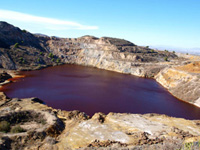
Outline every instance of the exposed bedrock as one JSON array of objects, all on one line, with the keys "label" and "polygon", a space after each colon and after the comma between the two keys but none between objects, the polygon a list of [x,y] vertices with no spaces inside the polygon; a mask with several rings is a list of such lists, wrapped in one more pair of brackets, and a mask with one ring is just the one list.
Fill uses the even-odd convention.
[{"label": "exposed bedrock", "polygon": [[55,55],[54,61],[52,57],[48,57],[49,55],[49,51],[45,47],[45,43],[42,43],[36,36],[25,30],[22,30],[16,27],[5,22],[0,21],[0,67],[5,69],[20,70],[30,70],[37,69],[51,65],[59,64],[60,62],[56,63],[56,61],[57,57]]},{"label": "exposed bedrock", "polygon": [[54,111],[43,104],[35,98],[25,99],[10,99],[2,93],[0,93],[1,96],[0,99],[0,149],[4,150],[11,149],[39,149],[37,148],[46,149],[57,149],[57,146],[55,144],[57,140],[56,139],[61,133],[64,130],[65,126],[64,122],[58,118]]},{"label": "exposed bedrock", "polygon": [[170,93],[171,93],[178,98],[185,101],[200,107],[200,62],[198,61],[194,61],[194,62],[184,65],[171,68],[168,68],[168,67],[164,69],[155,76],[155,79],[160,83],[166,88],[168,89]]},{"label": "exposed bedrock", "polygon": [[56,55],[62,58],[63,61],[67,63],[73,63],[81,65],[90,66],[108,70],[131,74],[144,77],[152,77],[160,71],[164,67],[168,65],[164,59],[177,59],[177,56],[175,54],[168,52],[157,51],[150,49],[147,47],[136,46],[136,45],[125,40],[105,37],[100,38],[96,38],[91,36],[85,36],[80,38],[74,39],[65,39],[53,38],[48,41],[48,46],[51,51]]}]

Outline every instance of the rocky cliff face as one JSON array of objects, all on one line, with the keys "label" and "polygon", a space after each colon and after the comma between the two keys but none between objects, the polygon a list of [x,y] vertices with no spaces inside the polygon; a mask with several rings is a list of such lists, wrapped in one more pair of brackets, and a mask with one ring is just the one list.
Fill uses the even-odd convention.
[{"label": "rocky cliff face", "polygon": [[5,48],[9,48],[16,43],[23,44],[21,45],[34,47],[36,48],[41,49],[43,48],[41,47],[38,39],[33,35],[27,31],[26,30],[22,30],[9,24],[5,22],[0,22],[0,47]]},{"label": "rocky cliff face", "polygon": [[189,63],[189,64],[176,67],[169,68],[169,67],[166,68],[161,71],[156,75],[155,79],[160,83],[166,88],[170,91],[169,92],[180,99],[200,107],[200,65],[199,61],[195,61],[191,63]]},{"label": "rocky cliff face", "polygon": [[125,40],[105,37],[99,38],[94,37],[90,36],[85,36],[80,38],[74,39],[66,39],[52,38],[47,41],[48,47],[54,54],[58,56],[66,63],[73,63],[81,65],[90,66],[108,70],[131,74],[144,77],[153,77],[159,70],[168,65],[164,59],[172,60],[176,60],[178,58],[175,54],[168,52],[157,51],[150,49],[147,47],[136,46],[136,45],[130,42]]},{"label": "rocky cliff face", "polygon": [[48,51],[40,40],[35,36],[27,31],[23,30],[20,29],[9,24],[5,22],[0,22],[0,66],[1,68],[10,69],[23,69],[30,70],[39,68],[42,66],[52,65],[56,63],[50,59],[52,59],[53,58],[48,58],[49,53]]}]

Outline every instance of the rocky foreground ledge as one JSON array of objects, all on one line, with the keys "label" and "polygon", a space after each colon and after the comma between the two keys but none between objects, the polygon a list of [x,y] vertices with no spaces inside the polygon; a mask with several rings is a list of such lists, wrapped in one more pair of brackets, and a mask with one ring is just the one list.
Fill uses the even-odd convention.
[{"label": "rocky foreground ledge", "polygon": [[0,149],[4,150],[11,149],[42,149],[46,150],[81,149],[136,149],[134,150],[146,149],[150,150],[159,149],[165,150],[190,148],[199,149],[200,133],[200,120],[187,120],[179,118],[175,118],[164,115],[152,114],[147,114],[143,115],[137,114],[130,114],[110,113],[106,115],[102,113],[97,113],[91,117],[82,112],[76,111],[63,111],[54,109],[46,105],[40,100],[36,98],[20,99],[16,98],[10,99],[4,94],[0,92]]}]

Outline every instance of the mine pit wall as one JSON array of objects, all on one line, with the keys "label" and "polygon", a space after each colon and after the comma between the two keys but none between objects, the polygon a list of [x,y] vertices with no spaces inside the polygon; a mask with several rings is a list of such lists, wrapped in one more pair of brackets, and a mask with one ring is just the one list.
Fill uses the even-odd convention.
[{"label": "mine pit wall", "polygon": [[200,107],[200,77],[196,76],[196,75],[174,69],[163,64],[157,63],[159,64],[153,63],[140,63],[132,61],[132,62],[127,59],[127,57],[132,59],[133,61],[134,59],[134,55],[128,55],[125,57],[123,53],[116,52],[110,51],[100,50],[86,49],[82,49],[78,55],[76,60],[76,64],[87,66],[90,66],[102,69],[118,72],[123,73],[130,74],[141,77],[152,77],[159,83],[167,89],[171,94],[179,99],[197,106]]},{"label": "mine pit wall", "polygon": [[93,50],[85,49],[81,51],[77,57],[76,62],[76,64],[88,66],[90,66],[102,69],[118,72],[123,73],[131,74],[139,76],[144,76],[143,69],[142,67],[138,67],[136,68],[131,66],[135,64],[134,63],[129,61],[124,61],[119,54],[118,59],[116,59],[112,56],[117,52],[98,50]]},{"label": "mine pit wall", "polygon": [[156,81],[166,88],[171,94],[180,99],[186,102],[188,102],[197,106],[200,107],[200,76],[197,74],[191,74],[187,72],[182,71],[175,69],[170,68],[166,68],[161,71],[155,76]]},{"label": "mine pit wall", "polygon": [[128,53],[124,53],[114,50],[111,49],[114,47],[110,47],[106,46],[106,48],[95,46],[92,47],[90,44],[88,46],[85,44],[83,49],[79,51],[79,52],[76,57],[75,63],[79,65],[90,66],[98,68],[117,72],[122,73],[131,74],[137,76],[144,77],[148,76],[149,77],[153,77],[156,72],[157,74],[159,70],[165,66],[158,63],[138,62],[137,60],[137,56],[134,54]]},{"label": "mine pit wall", "polygon": [[143,65],[148,66],[148,64],[146,63],[140,63],[133,60],[136,60],[136,56],[133,54],[128,54],[120,53],[114,45],[112,45],[99,41],[96,43],[85,43],[78,41],[75,45],[67,44],[64,45],[63,42],[68,43],[70,42],[66,39],[62,39],[62,41],[51,41],[49,42],[50,52],[51,52],[55,55],[60,57],[65,63],[82,65],[85,66],[89,66],[107,70],[130,74],[144,77],[145,75],[144,69]]},{"label": "mine pit wall", "polygon": [[58,40],[56,44],[50,43],[50,51],[54,54],[60,57],[65,63],[72,64],[76,64],[85,66],[89,66],[116,72],[122,73],[129,74],[141,77],[153,78],[159,83],[167,89],[171,94],[179,99],[197,106],[200,107],[200,78],[198,75],[192,74],[182,71],[175,69],[168,64],[164,62],[141,62],[137,61],[137,56],[133,53],[127,53],[121,52],[113,45],[104,42],[100,40],[96,42],[92,41],[88,42],[77,41],[75,44],[71,45],[72,49],[65,51],[71,46],[65,46],[68,40],[62,39],[63,40]]}]

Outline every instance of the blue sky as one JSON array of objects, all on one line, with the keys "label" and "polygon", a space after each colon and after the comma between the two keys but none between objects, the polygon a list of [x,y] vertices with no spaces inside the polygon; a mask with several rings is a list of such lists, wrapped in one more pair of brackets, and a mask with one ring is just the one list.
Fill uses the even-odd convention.
[{"label": "blue sky", "polygon": [[6,21],[19,27],[22,29],[26,29],[34,33],[41,33],[63,37],[79,37],[85,35],[93,35],[98,37],[107,36],[126,39],[138,45],[164,46],[169,47],[195,48],[200,46],[200,0],[35,0],[31,1],[25,0],[2,0],[0,6],[0,20]]}]

